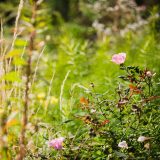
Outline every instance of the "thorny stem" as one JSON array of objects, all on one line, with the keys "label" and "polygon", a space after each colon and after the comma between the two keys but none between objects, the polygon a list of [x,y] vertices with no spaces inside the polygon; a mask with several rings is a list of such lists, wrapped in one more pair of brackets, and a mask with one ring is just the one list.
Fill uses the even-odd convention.
[{"label": "thorny stem", "polygon": [[148,91],[150,97],[151,94],[151,87],[152,83],[151,85],[151,79],[149,77],[148,81],[149,82],[145,81],[148,86]]},{"label": "thorny stem", "polygon": [[160,96],[152,96],[147,98],[142,100],[141,103],[145,103],[153,100],[160,99]]},{"label": "thorny stem", "polygon": [[[25,156],[26,151],[25,146],[26,145],[25,138],[26,128],[28,121],[28,115],[29,99],[30,82],[31,72],[31,63],[32,53],[34,49],[34,45],[35,33],[36,33],[34,27],[34,23],[33,25],[33,30],[30,35],[29,44],[28,59],[26,69],[26,77],[27,77],[25,85],[25,90],[24,107],[22,117],[22,127],[20,137],[20,149],[19,154],[17,158],[17,160],[23,160]],[[32,17],[33,23],[35,22],[36,14],[37,4],[36,6],[36,1],[34,1],[32,13]]]},{"label": "thorny stem", "polygon": [[[107,118],[102,108],[99,100],[98,97],[95,97],[95,99],[96,99],[98,103],[97,104],[99,107],[102,114],[105,119],[107,119]],[[94,87],[93,88],[94,93],[96,93]],[[91,94],[91,96],[92,96],[92,95]]]}]

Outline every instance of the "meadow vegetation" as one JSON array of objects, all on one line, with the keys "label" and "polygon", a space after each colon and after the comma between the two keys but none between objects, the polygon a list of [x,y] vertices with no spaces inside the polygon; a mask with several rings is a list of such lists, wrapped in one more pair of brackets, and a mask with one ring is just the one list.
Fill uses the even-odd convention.
[{"label": "meadow vegetation", "polygon": [[[86,1],[80,0],[72,4],[68,17],[64,17],[58,11],[52,12],[52,1],[46,2],[39,0],[35,0],[27,1],[23,0],[17,1],[12,2],[0,2],[0,7],[3,11],[1,17],[0,60],[0,159],[8,160],[13,159],[21,160],[66,159],[72,160],[89,159],[103,160],[136,159],[141,159],[156,160],[160,159],[160,80],[160,46],[159,41],[160,37],[159,16],[159,11],[156,5],[151,8],[147,8],[135,6],[128,11],[127,4],[121,4],[119,0],[115,4],[110,1],[106,4],[104,0],[91,1]],[[78,10],[75,10],[76,4],[80,4]]]}]

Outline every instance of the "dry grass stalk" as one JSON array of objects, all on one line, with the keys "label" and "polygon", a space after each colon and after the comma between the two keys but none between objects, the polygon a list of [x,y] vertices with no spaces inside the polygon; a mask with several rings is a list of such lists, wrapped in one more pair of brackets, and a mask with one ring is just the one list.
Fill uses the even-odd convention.
[{"label": "dry grass stalk", "polygon": [[[8,107],[7,109],[6,99],[6,95],[5,84],[6,84],[5,80],[2,79],[0,85],[0,87],[4,89],[2,89],[1,88],[0,100],[0,105],[1,103],[0,107],[1,111],[0,124],[0,159],[10,159],[8,153],[7,136],[7,131],[6,127],[7,119],[7,111]],[[4,52],[4,45],[3,28],[3,23],[1,18],[1,25],[0,30],[1,28],[0,39],[0,54],[1,58],[0,61],[0,77],[4,76],[5,74],[5,69]]]},{"label": "dry grass stalk", "polygon": [[[14,47],[15,42],[17,38],[18,32],[18,26],[19,20],[21,13],[21,12],[23,8],[24,0],[20,0],[20,1],[17,14],[15,22],[15,25],[13,38],[10,50],[11,51]],[[11,60],[12,60],[10,57],[7,70],[8,72],[10,70]]]},{"label": "dry grass stalk", "polygon": [[61,86],[60,99],[59,97],[60,101],[60,111],[63,112],[62,107],[63,107],[62,104],[63,102],[62,101],[64,88],[65,83],[71,71],[69,70],[66,74]]}]

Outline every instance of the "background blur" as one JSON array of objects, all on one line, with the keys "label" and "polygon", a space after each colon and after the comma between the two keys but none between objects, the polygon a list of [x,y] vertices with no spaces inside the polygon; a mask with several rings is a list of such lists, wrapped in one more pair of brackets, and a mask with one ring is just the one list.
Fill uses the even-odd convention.
[{"label": "background blur", "polygon": [[[127,52],[127,64],[134,65],[139,65],[143,67],[151,69],[155,72],[159,72],[160,68],[160,64],[158,60],[160,59],[160,46],[159,42],[160,36],[160,0],[44,0],[37,0],[38,5],[36,13],[36,18],[34,22],[32,20],[32,1],[25,1],[19,23],[18,32],[17,47],[23,46],[28,38],[28,34],[32,29],[32,23],[36,31],[35,53],[33,57],[33,67],[37,59],[42,48],[45,46],[45,56],[42,57],[39,66],[38,79],[41,87],[38,88],[39,92],[47,90],[45,85],[48,84],[54,69],[55,71],[54,82],[54,86],[51,92],[59,97],[61,84],[68,70],[71,70],[70,77],[66,86],[66,91],[64,94],[67,98],[69,95],[68,89],[75,83],[80,83],[86,86],[88,86],[90,82],[94,82],[98,87],[97,89],[102,92],[115,83],[114,79],[119,73],[118,67],[112,67],[111,56],[116,53],[123,52]],[[10,45],[14,30],[15,18],[17,14],[19,0],[0,0],[0,17],[2,18],[5,43]]]}]

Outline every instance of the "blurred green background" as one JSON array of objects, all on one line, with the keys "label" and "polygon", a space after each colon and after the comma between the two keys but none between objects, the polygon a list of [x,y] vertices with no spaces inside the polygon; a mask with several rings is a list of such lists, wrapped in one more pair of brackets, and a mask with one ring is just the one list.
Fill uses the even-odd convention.
[{"label": "blurred green background", "polygon": [[[159,10],[160,2],[155,0],[147,1],[149,0],[74,0],[39,0],[36,16],[36,21],[34,24],[37,34],[36,35],[36,51],[33,57],[33,69],[36,65],[37,59],[43,47],[46,47],[38,65],[37,78],[34,86],[35,94],[43,92],[46,96],[52,75],[54,74],[51,90],[51,95],[55,96],[58,100],[61,92],[61,86],[67,72],[70,71],[70,73],[65,84],[63,95],[64,106],[69,110],[66,114],[70,114],[72,109],[68,109],[68,106],[78,102],[83,93],[83,89],[76,87],[74,88],[75,92],[72,91],[73,86],[77,85],[81,85],[87,88],[90,88],[90,83],[94,83],[96,90],[102,93],[118,84],[116,79],[120,73],[119,67],[111,62],[112,55],[121,52],[127,53],[127,57],[126,64],[144,67],[157,73],[157,80],[159,76],[160,66],[160,46],[159,42],[160,36],[160,25]],[[17,12],[19,1],[17,0],[1,0],[0,3],[1,16],[3,23],[6,43],[10,43],[14,28],[15,19]],[[30,31],[30,23],[32,23],[31,15],[32,1],[24,1],[24,7],[20,18],[19,27],[20,34],[17,38],[15,45],[16,47],[23,48],[28,36],[28,31]],[[50,106],[52,111],[57,112],[50,104]],[[69,102],[73,95],[75,99]],[[55,105],[59,108],[59,103]]]}]

